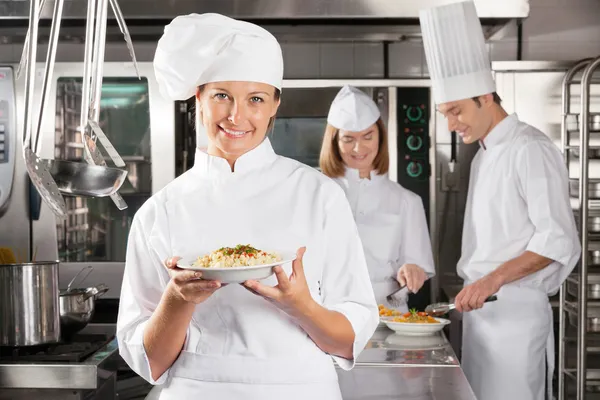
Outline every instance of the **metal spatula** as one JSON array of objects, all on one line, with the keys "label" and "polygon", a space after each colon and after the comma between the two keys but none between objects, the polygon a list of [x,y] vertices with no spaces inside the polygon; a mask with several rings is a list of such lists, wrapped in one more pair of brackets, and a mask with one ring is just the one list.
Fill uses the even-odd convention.
[{"label": "metal spatula", "polygon": [[[455,304],[443,303],[435,303],[426,307],[425,312],[430,315],[436,317],[434,316],[439,316],[443,315],[456,308]],[[484,301],[485,303],[494,301],[498,300],[496,295],[492,295]]]}]

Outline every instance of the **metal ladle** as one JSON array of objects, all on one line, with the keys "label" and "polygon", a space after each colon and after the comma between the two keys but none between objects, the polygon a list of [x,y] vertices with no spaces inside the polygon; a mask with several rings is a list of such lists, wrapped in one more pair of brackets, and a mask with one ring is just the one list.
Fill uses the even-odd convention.
[{"label": "metal ladle", "polygon": [[[35,73],[35,66],[40,8],[40,2],[36,0],[30,2],[30,24],[26,46],[27,53],[22,57],[21,64],[26,63],[27,69],[25,80],[26,91],[25,126],[23,144],[23,155],[29,176],[32,182],[43,199],[57,216],[66,218],[66,207],[61,194],[89,196],[94,197],[111,196],[120,210],[128,207],[117,192],[124,182],[128,171],[116,168],[109,168],[96,147],[97,153],[90,151],[87,141],[83,143],[87,153],[93,154],[97,160],[93,162],[88,158],[88,164],[62,160],[39,159],[39,140],[42,117],[54,66],[64,0],[55,0],[51,32],[51,37],[46,64],[37,127],[33,130],[33,117],[32,113]],[[101,51],[95,49],[97,54],[101,54],[100,61],[97,56],[95,60],[100,76],[91,77],[97,84],[97,100],[88,110],[89,100],[89,89],[84,95],[82,103],[82,120],[86,121],[83,132],[87,126],[87,113],[94,112],[95,118],[90,119],[90,125],[117,166],[124,168],[125,164],[99,127],[93,125],[98,120],[104,46],[104,37],[97,36],[96,47],[101,47]],[[87,34],[92,31],[94,0],[88,0],[88,27],[86,34],[86,53],[85,68],[88,90],[90,83],[90,72],[91,35]],[[133,52],[130,38],[121,13],[115,0],[110,2],[118,17],[121,29],[124,33],[131,53]],[[103,20],[98,24],[104,27],[102,32],[105,36],[106,26],[106,10],[107,0],[99,0],[98,8],[104,7]],[[87,84],[84,78],[84,89]],[[30,147],[34,142],[33,151]],[[31,138],[34,131],[36,136]]]}]

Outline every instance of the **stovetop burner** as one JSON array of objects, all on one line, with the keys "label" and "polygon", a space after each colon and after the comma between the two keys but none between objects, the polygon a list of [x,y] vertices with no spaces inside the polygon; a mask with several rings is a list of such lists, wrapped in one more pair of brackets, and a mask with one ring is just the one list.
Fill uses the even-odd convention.
[{"label": "stovetop burner", "polygon": [[114,335],[92,334],[76,334],[67,342],[62,342],[54,344],[36,346],[20,347],[0,347],[0,362],[39,362],[56,363],[60,362],[73,363],[78,363],[83,361],[104,346],[114,338]]}]

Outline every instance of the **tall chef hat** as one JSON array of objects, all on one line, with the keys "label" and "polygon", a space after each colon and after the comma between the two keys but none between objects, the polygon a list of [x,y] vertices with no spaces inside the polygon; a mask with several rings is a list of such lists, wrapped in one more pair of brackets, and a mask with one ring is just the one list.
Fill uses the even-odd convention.
[{"label": "tall chef hat", "polygon": [[327,122],[331,125],[339,129],[353,132],[357,132],[365,130],[377,121],[380,116],[380,112],[377,106],[373,100],[361,90],[351,86],[345,85],[338,93],[332,103],[328,115]]},{"label": "tall chef hat", "polygon": [[161,94],[171,100],[185,100],[194,95],[197,87],[203,84],[222,81],[248,81],[269,84],[281,90],[283,75],[283,59],[280,46],[274,36],[264,29],[251,23],[236,20],[219,14],[208,13],[204,14],[193,14],[177,17],[165,27],[163,35],[159,40],[154,59],[154,68]]},{"label": "tall chef hat", "polygon": [[437,104],[470,98],[495,92],[496,88],[492,73],[491,65],[480,22],[473,1],[466,1],[441,6],[420,11],[420,21],[427,63],[432,83],[434,98]]}]

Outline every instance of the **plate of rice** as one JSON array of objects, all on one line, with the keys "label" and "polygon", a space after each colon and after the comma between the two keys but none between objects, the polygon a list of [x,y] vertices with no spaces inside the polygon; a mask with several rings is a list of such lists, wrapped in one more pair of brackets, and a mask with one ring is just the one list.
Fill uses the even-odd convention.
[{"label": "plate of rice", "polygon": [[270,251],[258,249],[252,246],[240,244],[234,247],[223,247],[206,254],[201,255],[191,262],[186,262],[183,260],[178,261],[178,267],[184,269],[193,270],[202,272],[202,278],[209,280],[217,280],[223,283],[241,283],[248,280],[259,280],[267,278],[273,274],[273,267],[286,264],[296,259],[296,252],[284,251]]}]

